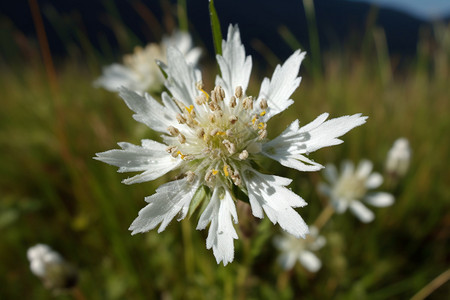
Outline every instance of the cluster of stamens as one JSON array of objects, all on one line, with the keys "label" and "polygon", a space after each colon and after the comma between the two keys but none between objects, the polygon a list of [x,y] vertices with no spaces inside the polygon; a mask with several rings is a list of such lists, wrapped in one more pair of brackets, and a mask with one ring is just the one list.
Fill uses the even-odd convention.
[{"label": "cluster of stamens", "polygon": [[[241,178],[236,167],[236,163],[245,161],[253,151],[251,145],[259,142],[267,137],[266,123],[260,120],[266,113],[267,101],[263,99],[259,102],[259,109],[254,110],[254,100],[252,96],[244,97],[243,90],[240,86],[236,87],[235,92],[227,103],[225,92],[222,87],[216,86],[209,95],[204,89],[203,83],[199,82],[196,87],[201,93],[195,98],[196,108],[192,104],[188,107],[175,99],[174,100],[182,112],[176,115],[176,120],[183,126],[178,128],[170,126],[166,129],[173,138],[173,144],[166,149],[174,158],[179,157],[184,160],[199,160],[198,164],[189,164],[198,173],[204,173],[204,179],[206,183],[212,183],[217,176],[228,178],[236,185],[241,185]],[[197,177],[193,170],[186,172],[186,176],[191,182]],[[207,165],[201,163],[202,159],[208,159]]]}]

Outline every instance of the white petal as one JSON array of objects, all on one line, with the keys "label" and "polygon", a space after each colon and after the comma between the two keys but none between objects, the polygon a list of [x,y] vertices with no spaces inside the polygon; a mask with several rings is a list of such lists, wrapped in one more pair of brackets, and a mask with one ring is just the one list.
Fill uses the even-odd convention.
[{"label": "white petal", "polygon": [[364,159],[360,161],[356,170],[356,175],[360,178],[367,178],[370,174],[373,168],[373,163],[370,161],[366,159]]},{"label": "white petal", "polygon": [[174,158],[169,154],[166,151],[167,146],[151,140],[142,140],[142,146],[139,146],[127,143],[118,143],[122,150],[118,149],[111,150],[96,154],[97,156],[93,158],[118,167],[119,168],[118,172],[131,172],[144,171],[143,173],[127,179],[123,180],[123,183],[128,184],[136,183],[153,180],[163,175],[179,166],[182,162],[182,160],[178,158]]},{"label": "white petal", "polygon": [[367,179],[366,184],[366,188],[371,189],[378,188],[383,182],[383,178],[381,174],[377,173],[372,173]]},{"label": "white petal", "polygon": [[373,206],[380,207],[385,207],[390,206],[394,203],[394,199],[395,200],[393,195],[385,192],[378,192],[374,193],[371,193],[367,195],[366,196],[364,200],[365,200],[365,202]]},{"label": "white petal", "polygon": [[200,56],[202,52],[200,48],[192,48],[193,44],[191,35],[185,32],[176,31],[170,36],[164,36],[162,42],[166,48],[173,47],[177,48],[185,57],[187,63],[194,65],[196,65]]},{"label": "white petal", "polygon": [[314,253],[306,250],[302,251],[299,255],[299,260],[300,262],[308,271],[313,272],[317,272],[321,267],[321,262]]},{"label": "white petal", "polygon": [[[132,90],[136,90],[137,87],[135,83],[139,81],[139,79],[134,72],[130,69],[120,64],[112,64],[112,65],[104,67],[102,76],[97,79],[94,83],[94,87],[102,87],[109,91],[116,92],[118,91],[120,87],[125,87]],[[144,90],[139,89],[140,92]]]},{"label": "white petal", "polygon": [[39,260],[32,260],[30,264],[30,268],[33,274],[34,274],[39,277],[44,277],[46,272],[45,264],[43,261]]},{"label": "white petal", "polygon": [[36,244],[36,245],[32,247],[27,250],[27,256],[30,261],[35,260],[40,260],[45,253],[52,251],[50,247],[48,245],[42,244]]},{"label": "white petal", "polygon": [[221,76],[217,76],[216,81],[216,85],[221,85],[225,92],[227,101],[229,101],[230,97],[235,94],[235,88],[241,85],[244,95],[247,88],[252,67],[252,61],[251,56],[245,56],[245,49],[241,42],[239,29],[237,25],[235,26],[229,25],[228,31],[227,40],[222,41],[222,56],[218,55],[216,56],[221,72]]},{"label": "white petal", "polygon": [[181,215],[178,219],[179,221],[185,218],[188,211],[190,202],[199,186],[198,182],[191,183],[185,178],[164,184],[157,189],[155,194],[150,196],[145,199],[149,204],[139,211],[139,215],[133,222],[129,228],[132,232],[132,234],[146,232],[153,229],[161,223],[158,232],[162,232],[177,214]]},{"label": "white petal", "polygon": [[260,92],[257,100],[266,99],[268,104],[268,110],[264,120],[267,121],[273,116],[283,111],[293,103],[293,100],[289,99],[293,92],[296,90],[300,83],[302,77],[297,77],[301,63],[304,58],[306,53],[299,50],[297,50],[290,56],[282,66],[278,65],[275,70],[271,79],[265,78],[261,86]]},{"label": "white petal", "polygon": [[300,144],[297,146],[301,149],[302,153],[311,153],[321,148],[339,144],[343,142],[343,141],[337,138],[343,135],[352,129],[365,123],[367,118],[368,117],[361,117],[361,114],[357,114],[349,116],[344,116],[326,121],[325,120],[329,115],[325,113],[315,119],[315,120],[299,129],[296,133],[296,142]]},{"label": "white petal", "polygon": [[374,216],[373,212],[369,210],[366,206],[360,202],[355,200],[350,203],[350,209],[353,213],[361,222],[368,223],[374,220]]},{"label": "white petal", "polygon": [[166,68],[168,77],[164,84],[171,93],[173,97],[187,106],[191,105],[195,105],[195,99],[199,92],[196,87],[196,83],[201,80],[200,73],[195,70],[194,66],[187,63],[182,53],[175,48],[169,47],[167,51],[167,68]]},{"label": "white petal", "polygon": [[218,264],[222,261],[225,266],[234,259],[234,248],[233,239],[237,239],[238,237],[232,223],[232,218],[236,224],[238,220],[237,217],[236,208],[231,195],[227,188],[223,187],[216,187],[214,190],[209,203],[205,210],[202,214],[198,223],[197,228],[199,230],[204,229],[208,223],[211,223],[206,241],[207,249],[212,248]]},{"label": "white petal", "polygon": [[349,205],[349,201],[347,199],[341,198],[332,198],[331,204],[332,204],[334,209],[336,212],[336,213],[340,214],[344,213],[347,209]]},{"label": "white petal", "polygon": [[281,266],[284,270],[290,270],[294,267],[296,260],[296,256],[294,252],[285,252],[287,253],[283,253],[279,256],[278,261]]},{"label": "white petal", "polygon": [[351,176],[354,172],[354,165],[352,161],[348,160],[343,160],[341,164],[341,176]]},{"label": "white petal", "polygon": [[167,132],[167,128],[171,125],[173,125],[176,119],[176,114],[172,108],[167,108],[159,103],[154,99],[150,95],[146,94],[142,96],[132,91],[125,88],[120,88],[120,95],[123,99],[129,108],[136,113],[132,116],[135,120],[142,123],[146,125],[150,128],[156,131],[163,132]]},{"label": "white petal", "polygon": [[244,180],[248,193],[253,215],[259,218],[263,218],[262,209],[274,224],[278,223],[285,231],[297,237],[304,237],[308,232],[308,227],[298,213],[292,207],[302,207],[307,204],[302,198],[285,187],[292,181],[288,179],[271,175],[262,174],[252,169],[247,169],[243,174]]},{"label": "white petal", "polygon": [[338,172],[336,166],[332,164],[327,164],[324,169],[323,172],[324,177],[326,178],[329,183],[334,184],[337,182],[338,178]]}]

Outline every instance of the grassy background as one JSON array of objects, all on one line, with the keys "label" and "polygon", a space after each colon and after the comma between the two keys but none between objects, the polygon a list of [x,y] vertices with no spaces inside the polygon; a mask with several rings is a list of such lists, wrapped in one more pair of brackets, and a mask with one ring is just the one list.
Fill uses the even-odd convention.
[{"label": "grassy background", "polygon": [[[1,61],[0,82],[1,98],[0,123],[0,283],[0,299],[49,299],[51,294],[29,270],[25,251],[35,243],[47,243],[80,269],[79,288],[87,299],[292,299],[403,299],[411,297],[434,278],[449,268],[450,202],[449,144],[450,120],[449,115],[450,27],[436,27],[433,39],[425,37],[418,43],[418,55],[399,66],[396,58],[388,55],[381,30],[375,28],[367,33],[365,49],[350,46],[338,47],[321,55],[322,70],[308,62],[302,72],[303,82],[293,97],[295,105],[268,124],[273,136],[298,117],[303,125],[324,111],[333,117],[360,112],[369,116],[368,123],[346,135],[344,144],[313,153],[311,157],[321,163],[337,163],[347,158],[357,161],[363,157],[374,161],[376,171],[382,172],[387,152],[396,138],[403,136],[409,139],[413,152],[410,171],[393,191],[397,201],[392,207],[377,209],[375,222],[366,225],[359,223],[350,213],[334,216],[322,230],[329,243],[318,253],[324,267],[316,274],[310,274],[299,265],[291,272],[284,272],[276,263],[277,253],[270,240],[280,229],[266,220],[258,223],[249,218],[250,236],[243,236],[241,227],[234,262],[226,267],[216,264],[213,253],[205,248],[206,231],[195,231],[198,215],[180,223],[174,222],[161,235],[155,231],[131,237],[127,228],[145,203],[144,197],[153,193],[158,185],[171,179],[171,175],[149,183],[127,186],[119,183],[126,175],[116,173],[115,168],[91,159],[95,153],[115,148],[118,141],[138,143],[140,139],[156,136],[131,118],[132,114],[118,96],[92,87],[92,81],[98,76],[104,60],[85,43],[85,47],[73,48],[72,55],[56,61],[56,76],[49,77],[36,42],[21,39],[17,31]],[[267,171],[295,179],[290,187],[310,204],[299,213],[311,224],[326,204],[326,199],[318,197],[315,186],[321,179],[320,173],[302,173],[268,162]],[[252,75],[249,91],[256,96],[262,76],[270,76],[271,68],[258,67]],[[204,80],[211,89],[215,67],[206,57],[203,62]],[[431,299],[443,299],[450,291],[448,283],[432,294]],[[79,294],[65,293],[56,297],[60,299],[80,298]],[[246,214],[239,214],[240,224],[246,222]],[[2,45],[9,38],[2,35]],[[119,31],[127,33],[124,25]]]}]

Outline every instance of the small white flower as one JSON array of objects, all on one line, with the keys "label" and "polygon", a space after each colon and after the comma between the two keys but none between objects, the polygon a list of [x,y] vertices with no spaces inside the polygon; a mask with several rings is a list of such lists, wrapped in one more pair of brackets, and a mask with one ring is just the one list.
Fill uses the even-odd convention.
[{"label": "small white flower", "polygon": [[204,229],[210,223],[206,248],[212,248],[217,262],[223,261],[224,265],[232,261],[234,256],[233,240],[238,238],[232,222],[238,223],[233,188],[238,188],[248,195],[253,215],[262,219],[265,213],[273,223],[277,223],[287,232],[297,237],[304,237],[308,232],[308,227],[294,208],[305,206],[306,202],[287,187],[292,180],[274,175],[264,174],[256,170],[254,161],[263,156],[276,160],[283,165],[302,171],[315,171],[321,169],[321,165],[307,158],[307,154],[323,147],[343,143],[338,138],[353,128],[365,123],[366,118],[356,114],[326,121],[328,114],[323,114],[309,124],[300,127],[297,119],[280,135],[271,141],[267,139],[268,122],[271,117],[283,111],[294,102],[289,97],[300,84],[299,69],[305,54],[297,50],[282,66],[277,67],[271,79],[264,78],[258,98],[247,95],[246,91],[252,66],[251,56],[246,56],[237,26],[229,26],[227,40],[222,43],[223,55],[216,55],[222,75],[216,77],[215,88],[208,94],[204,89],[199,71],[185,61],[183,54],[173,47],[167,50],[167,66],[163,66],[168,77],[165,84],[171,95],[162,92],[162,104],[147,94],[143,97],[125,88],[121,89],[120,95],[134,113],[134,119],[145,124],[150,128],[162,134],[163,143],[144,139],[141,146],[119,142],[120,149],[98,153],[95,159],[119,167],[119,172],[143,172],[139,175],[123,180],[127,184],[151,181],[173,170],[179,170],[179,179],[160,186],[153,195],[146,198],[148,205],[142,209],[130,228],[133,234],[149,231],[159,225],[158,232],[163,231],[172,219],[178,215],[178,220],[185,218],[189,210],[194,210],[200,197],[199,189],[206,188],[206,196],[202,199],[207,205],[198,222],[197,229]]},{"label": "small white flower", "polygon": [[55,252],[48,246],[44,244],[38,244],[28,249],[27,254],[28,259],[30,262],[30,268],[33,274],[41,278],[45,277],[49,265],[54,264],[61,263],[63,260],[59,253]]},{"label": "small white flower", "polygon": [[192,48],[192,37],[187,33],[176,31],[172,36],[165,36],[160,44],[153,43],[149,44],[144,48],[136,47],[134,53],[129,55],[125,55],[123,64],[114,64],[104,67],[102,76],[95,81],[93,85],[101,87],[114,92],[118,91],[120,87],[125,87],[138,93],[142,94],[149,91],[159,91],[162,87],[164,83],[164,78],[158,66],[155,62],[157,60],[162,61],[166,61],[166,52],[169,47],[176,47],[185,57],[187,62],[196,65],[201,54],[200,48]]},{"label": "small white flower", "polygon": [[392,147],[389,151],[387,157],[386,164],[385,168],[386,168],[387,173],[394,174],[398,176],[404,176],[408,170],[411,157],[411,149],[408,140],[405,138],[398,138],[394,143]]},{"label": "small white flower", "polygon": [[355,171],[353,162],[345,161],[342,164],[340,177],[336,168],[333,164],[327,165],[323,173],[324,177],[328,180],[331,186],[324,183],[319,184],[319,191],[326,195],[331,199],[331,203],[337,213],[344,213],[349,208],[355,216],[365,223],[371,222],[374,218],[373,212],[368,209],[360,200],[377,207],[384,207],[392,205],[394,201],[394,197],[390,194],[385,192],[368,192],[368,190],[377,188],[383,183],[383,177],[377,172],[372,173],[373,163],[367,160],[361,160]]},{"label": "small white flower", "polygon": [[274,245],[281,253],[278,259],[278,261],[283,269],[288,270],[292,269],[298,260],[309,272],[316,272],[321,268],[322,264],[319,258],[314,253],[323,247],[326,243],[326,239],[318,234],[318,229],[314,226],[309,226],[310,234],[304,239],[300,239],[288,234],[284,234],[281,236],[274,236]]}]

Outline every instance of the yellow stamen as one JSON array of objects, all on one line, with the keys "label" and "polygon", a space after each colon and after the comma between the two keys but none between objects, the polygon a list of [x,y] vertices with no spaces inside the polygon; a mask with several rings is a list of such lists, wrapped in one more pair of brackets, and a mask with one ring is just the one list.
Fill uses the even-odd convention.
[{"label": "yellow stamen", "polygon": [[207,98],[208,101],[210,98],[209,94],[203,89],[200,89],[200,91],[204,93]]},{"label": "yellow stamen", "polygon": [[229,171],[228,171],[230,167],[226,164],[224,164],[223,170],[226,177],[230,176],[229,175]]},{"label": "yellow stamen", "polygon": [[218,170],[212,169],[212,174],[215,175],[218,173]]},{"label": "yellow stamen", "polygon": [[258,129],[263,129],[265,125],[263,122],[260,122],[258,125]]},{"label": "yellow stamen", "polygon": [[180,151],[176,151],[178,152],[175,154],[180,155],[181,159],[184,159],[185,158],[185,154],[184,156]]},{"label": "yellow stamen", "polygon": [[260,116],[264,116],[266,113],[265,109],[264,112],[263,110],[260,114]]},{"label": "yellow stamen", "polygon": [[226,135],[226,132],[220,131],[219,131],[214,135]]},{"label": "yellow stamen", "polygon": [[252,124],[256,124],[255,123],[257,119],[257,118],[255,115],[252,119]]},{"label": "yellow stamen", "polygon": [[191,113],[194,107],[193,105],[188,106],[190,107],[185,106],[185,110],[186,109],[188,113]]}]

